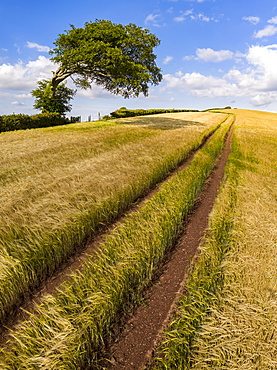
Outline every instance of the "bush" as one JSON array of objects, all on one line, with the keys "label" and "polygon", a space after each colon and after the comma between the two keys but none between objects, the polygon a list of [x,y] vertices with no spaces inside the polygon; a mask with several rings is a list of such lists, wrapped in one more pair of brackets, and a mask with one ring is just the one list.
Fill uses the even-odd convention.
[{"label": "bush", "polygon": [[29,129],[34,128],[38,128],[55,126],[69,124],[71,121],[66,118],[61,116],[57,113],[41,113],[43,114],[38,114],[30,116],[28,115],[20,114],[6,115],[0,116],[0,132]]},{"label": "bush", "polygon": [[231,106],[227,106],[223,108],[209,108],[202,111],[203,112],[205,112],[213,110],[221,110],[228,109],[232,109]]},{"label": "bush", "polygon": [[102,118],[102,120],[110,120],[114,118],[109,115],[104,115]]},{"label": "bush", "polygon": [[147,115],[158,114],[167,113],[186,112],[198,112],[198,110],[178,109],[146,109],[148,110],[142,109],[130,110],[124,107],[120,108],[115,111],[110,113],[110,116],[114,118],[122,118],[138,116]]}]

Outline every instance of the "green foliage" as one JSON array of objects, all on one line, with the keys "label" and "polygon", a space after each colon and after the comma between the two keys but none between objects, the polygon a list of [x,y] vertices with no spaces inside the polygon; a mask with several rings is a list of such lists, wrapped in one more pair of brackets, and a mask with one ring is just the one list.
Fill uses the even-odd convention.
[{"label": "green foliage", "polygon": [[60,116],[60,114],[56,113],[41,113],[43,114],[38,114],[30,116],[28,115],[20,114],[6,115],[0,116],[0,132],[12,131],[17,130],[22,130],[34,128],[39,128],[63,125],[70,123],[68,119]]},{"label": "green foliage", "polygon": [[102,118],[102,120],[110,120],[114,118],[109,115],[104,115]]},{"label": "green foliage", "polygon": [[110,113],[110,116],[114,118],[122,118],[139,116],[157,114],[168,113],[187,112],[198,112],[198,110],[178,109],[146,109],[148,110],[142,109],[130,110],[124,107],[120,108],[115,111]]},{"label": "green foliage", "polygon": [[35,109],[40,109],[42,113],[57,113],[63,116],[67,112],[71,111],[71,106],[69,103],[75,94],[76,93],[73,89],[67,88],[65,83],[60,84],[57,88],[54,97],[51,93],[51,85],[50,81],[46,80],[41,80],[43,81],[38,81],[38,85],[37,89],[31,91],[31,94],[36,98],[34,106]]},{"label": "green foliage", "polygon": [[71,25],[71,29],[64,34],[60,34],[54,43],[56,46],[50,53],[54,55],[51,59],[60,65],[52,79],[52,90],[54,95],[58,85],[65,79],[70,76],[75,76],[74,81],[77,87],[88,88],[94,83],[103,87],[111,93],[122,95],[126,98],[131,97],[137,97],[141,92],[146,96],[148,92],[148,83],[156,85],[161,81],[162,77],[160,70],[156,65],[155,61],[156,55],[153,54],[153,48],[159,45],[160,41],[155,35],[150,33],[147,29],[131,24],[124,26],[120,24],[115,24],[107,20],[97,20],[94,22],[86,22],[84,28],[77,28]]},{"label": "green foliage", "polygon": [[232,109],[231,106],[227,106],[223,108],[209,108],[202,111],[203,112],[210,111],[219,110]]}]

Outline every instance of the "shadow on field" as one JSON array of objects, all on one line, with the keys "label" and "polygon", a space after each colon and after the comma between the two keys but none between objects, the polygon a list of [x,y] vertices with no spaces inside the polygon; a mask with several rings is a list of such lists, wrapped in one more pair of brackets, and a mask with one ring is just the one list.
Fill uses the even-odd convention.
[{"label": "shadow on field", "polygon": [[188,121],[180,119],[171,118],[165,117],[133,117],[129,119],[121,119],[120,123],[125,124],[135,125],[139,125],[146,128],[157,129],[165,130],[169,130],[181,128],[188,126],[204,126],[204,124],[200,122],[194,121]]}]

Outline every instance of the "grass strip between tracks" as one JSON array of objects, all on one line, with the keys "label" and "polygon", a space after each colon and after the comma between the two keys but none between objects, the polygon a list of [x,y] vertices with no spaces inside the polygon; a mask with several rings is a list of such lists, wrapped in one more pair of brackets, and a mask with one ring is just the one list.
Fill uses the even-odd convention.
[{"label": "grass strip between tracks", "polygon": [[37,309],[35,314],[31,314],[29,320],[24,323],[15,331],[7,349],[3,350],[0,357],[0,365],[3,370],[12,369],[20,370],[25,369],[71,370],[84,369],[90,366],[97,366],[97,360],[105,344],[105,339],[110,332],[112,325],[119,319],[121,314],[129,309],[131,305],[139,299],[143,290],[149,283],[164,257],[167,250],[172,246],[184,219],[193,205],[201,189],[214,166],[216,159],[224,144],[224,139],[230,127],[232,117],[229,117],[214,134],[211,141],[202,149],[197,152],[189,167],[177,173],[167,182],[162,185],[159,191],[142,206],[138,211],[127,216],[120,224],[104,241],[96,258],[88,257],[83,271],[77,271],[69,282],[63,284],[56,296],[48,296]]}]

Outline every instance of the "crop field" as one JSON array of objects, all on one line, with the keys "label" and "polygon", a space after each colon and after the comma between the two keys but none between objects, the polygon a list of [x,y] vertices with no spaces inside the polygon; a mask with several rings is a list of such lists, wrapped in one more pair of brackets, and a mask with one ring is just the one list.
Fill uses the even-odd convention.
[{"label": "crop field", "polygon": [[143,304],[143,294],[157,274],[172,251],[197,201],[201,202],[201,190],[205,187],[222,151],[228,133],[232,127],[232,147],[218,195],[209,218],[209,226],[185,283],[185,289],[161,339],[161,344],[148,367],[155,369],[276,369],[277,329],[276,299],[277,289],[276,251],[277,177],[277,118],[275,114],[240,110],[225,110],[220,113],[202,112],[190,112],[127,118],[114,121],[76,124],[51,128],[2,133],[0,137],[1,150],[0,251],[0,319],[4,329],[7,318],[15,314],[23,301],[27,301],[39,290],[42,283],[60,273],[58,269],[102,232],[103,236],[95,252],[85,258],[80,266],[56,290],[43,295],[33,310],[8,333],[8,339],[1,343],[0,356],[0,370],[65,370],[104,369],[110,356],[110,345],[116,338],[118,330],[136,306]]},{"label": "crop field", "polygon": [[[147,118],[144,118],[144,125],[137,124],[136,119],[124,124],[113,123],[104,125],[80,124],[65,127],[4,134],[2,155],[7,164],[3,168],[3,195],[1,207],[2,226],[1,231],[2,256],[1,285],[2,317],[24,292],[32,289],[64,259],[69,256],[78,243],[96,230],[100,223],[106,223],[175,167],[203,142],[204,138],[216,130],[212,140],[206,148],[199,152],[187,172],[180,172],[140,209],[128,217],[106,238],[97,258],[88,258],[81,274],[78,270],[71,281],[63,285],[55,296],[47,296],[29,319],[16,329],[11,340],[1,354],[1,365],[3,369],[79,369],[91,363],[117,313],[135,301],[159,264],[165,250],[172,242],[182,221],[213,166],[231,122],[224,114],[205,113],[194,121],[191,114],[187,120],[174,118],[178,128],[159,127],[159,117],[154,128],[147,128]],[[151,127],[156,119],[151,117]]]},{"label": "crop field", "polygon": [[111,123],[81,124],[42,129],[5,133],[0,135],[1,155],[0,248],[1,275],[0,280],[0,319],[2,320],[14,305],[18,304],[22,297],[35,287],[73,253],[75,248],[98,229],[103,223],[107,223],[172,170],[215,129],[225,116],[206,114],[199,120],[174,120],[182,126],[178,129],[160,129],[157,118],[155,128],[147,128],[147,118],[143,127],[138,126],[135,121],[128,125]]},{"label": "crop field", "polygon": [[202,246],[198,260],[190,274],[187,284],[187,294],[182,297],[179,303],[155,360],[155,364],[151,368],[160,369],[277,369],[277,313],[276,308],[277,286],[277,230],[276,226],[277,212],[277,121],[276,114],[242,110],[233,111],[236,116],[232,150],[226,170],[225,181],[222,186],[209,221],[209,231]]}]

